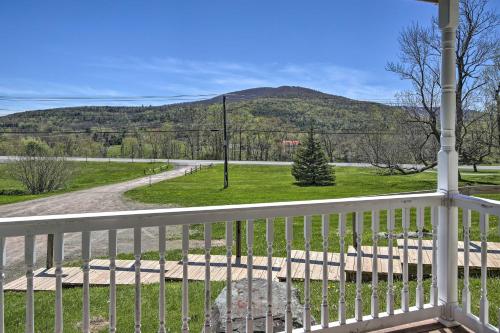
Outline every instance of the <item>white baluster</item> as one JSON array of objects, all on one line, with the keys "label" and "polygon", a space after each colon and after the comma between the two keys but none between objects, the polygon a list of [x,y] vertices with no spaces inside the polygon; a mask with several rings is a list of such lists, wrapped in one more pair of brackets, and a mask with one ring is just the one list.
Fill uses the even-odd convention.
[{"label": "white baluster", "polygon": [[482,324],[486,325],[488,324],[489,308],[489,302],[487,296],[487,235],[489,228],[489,218],[488,214],[482,213],[480,215],[480,227],[481,249],[481,286],[480,309],[480,313],[479,317]]},{"label": "white baluster", "polygon": [[374,210],[372,213],[372,267],[372,284],[371,307],[371,316],[374,318],[378,318],[379,311],[378,288],[378,237],[379,227],[380,215],[379,211]]},{"label": "white baluster", "polygon": [[437,255],[438,239],[437,235],[438,231],[438,220],[439,218],[438,207],[431,207],[431,212],[432,234],[432,270],[431,275],[432,273],[431,286],[431,306],[438,306],[438,298],[437,275]]},{"label": "white baluster", "polygon": [[416,207],[416,218],[418,238],[418,243],[417,276],[416,299],[416,305],[418,309],[424,309],[424,299],[423,276],[423,230],[425,214],[424,207]]},{"label": "white baluster", "polygon": [[158,333],[166,333],[165,320],[165,267],[166,261],[165,257],[166,247],[166,226],[159,226],[159,263],[160,269],[159,284],[159,328]]},{"label": "white baluster", "polygon": [[401,299],[401,305],[403,312],[409,312],[409,299],[408,266],[408,232],[410,224],[410,208],[403,208],[402,213],[403,238],[403,285]]},{"label": "white baluster", "polygon": [[189,240],[189,225],[182,225],[182,257],[183,267],[182,290],[182,333],[189,333],[189,301],[188,278],[188,262]]},{"label": "white baluster", "polygon": [[286,329],[286,333],[291,333],[293,329],[293,322],[291,302],[292,292],[292,283],[291,279],[292,259],[291,257],[293,237],[293,217],[286,217],[285,221],[286,227],[286,281],[286,293],[287,297],[286,310],[285,323]]},{"label": "white baluster", "polygon": [[233,332],[232,325],[232,255],[233,233],[233,222],[226,222],[226,251],[227,263],[226,267],[227,269],[226,304],[226,310],[227,308],[226,317],[226,332]]},{"label": "white baluster", "polygon": [[362,321],[363,314],[362,297],[362,263],[363,259],[362,252],[362,246],[363,220],[363,212],[355,212],[355,217],[356,215],[355,224],[357,248],[356,250],[357,254],[357,258],[356,263],[357,264],[356,271],[356,288],[355,311],[355,319],[358,321]]},{"label": "white baluster", "polygon": [[110,292],[109,315],[109,332],[112,333],[116,332],[116,266],[117,244],[117,231],[113,229],[108,231],[108,253],[109,259],[110,281]]},{"label": "white baluster", "polygon": [[339,272],[339,323],[343,326],[346,322],[346,315],[345,292],[345,240],[346,220],[346,216],[344,213],[340,213],[338,218],[339,222],[338,228],[339,238],[339,259],[340,263]]},{"label": "white baluster", "polygon": [[54,237],[54,254],[55,272],[56,282],[55,305],[55,333],[63,333],[63,303],[62,280],[62,264],[64,256],[64,233],[56,233]]},{"label": "white baluster", "polygon": [[304,332],[311,332],[311,308],[310,303],[311,299],[310,282],[310,258],[311,238],[312,220],[312,216],[304,216],[304,229],[305,251],[305,258],[304,281]]},{"label": "white baluster", "polygon": [[462,212],[463,230],[464,252],[464,284],[462,292],[462,308],[468,315],[471,310],[471,298],[469,285],[470,257],[470,237],[471,215],[471,210],[464,208]]},{"label": "white baluster", "polygon": [[394,315],[394,295],[393,272],[393,240],[394,234],[393,236],[395,221],[395,213],[394,209],[388,209],[387,214],[387,228],[388,236],[387,234],[388,242],[388,266],[387,289],[386,312],[390,315]]},{"label": "white baluster", "polygon": [[266,332],[269,333],[273,332],[273,318],[272,309],[273,311],[272,302],[272,269],[273,261],[272,257],[273,253],[273,244],[274,236],[273,219],[266,219],[266,232],[267,252],[268,256],[267,265],[267,300],[266,323]]},{"label": "white baluster", "polygon": [[0,237],[0,333],[4,333],[5,331],[4,314],[4,280],[5,276],[4,271],[4,267],[6,259],[5,243],[5,237]]},{"label": "white baluster", "polygon": [[206,223],[204,227],[205,252],[205,295],[204,302],[205,308],[204,333],[211,333],[211,297],[210,274],[211,248],[212,226],[210,223]]},{"label": "white baluster", "polygon": [[141,320],[142,316],[141,299],[141,256],[142,252],[141,237],[141,228],[137,226],[134,230],[134,254],[135,262],[134,260],[135,274],[135,333],[141,333]]},{"label": "white baluster", "polygon": [[328,255],[329,221],[329,215],[322,215],[322,226],[323,248],[323,255],[322,278],[323,278],[322,285],[322,292],[321,315],[321,324],[323,328],[328,328],[329,319],[328,310],[329,312],[328,297],[328,281],[329,277],[328,272]]},{"label": "white baluster", "polygon": [[247,247],[247,269],[248,291],[247,309],[246,324],[246,332],[249,333],[253,332],[253,309],[252,305],[253,287],[252,283],[253,281],[253,253],[254,231],[254,220],[248,220],[247,223],[246,233]]},{"label": "white baluster", "polygon": [[86,333],[90,332],[90,279],[89,275],[90,269],[91,242],[91,233],[88,231],[84,231],[82,234],[82,257],[83,287],[83,299],[82,312],[83,310],[82,328],[83,332]]},{"label": "white baluster", "polygon": [[26,307],[25,330],[26,333],[34,333],[34,272],[33,272],[36,259],[35,248],[35,235],[26,235],[25,238],[25,255],[26,277],[26,285],[27,283],[26,292]]}]

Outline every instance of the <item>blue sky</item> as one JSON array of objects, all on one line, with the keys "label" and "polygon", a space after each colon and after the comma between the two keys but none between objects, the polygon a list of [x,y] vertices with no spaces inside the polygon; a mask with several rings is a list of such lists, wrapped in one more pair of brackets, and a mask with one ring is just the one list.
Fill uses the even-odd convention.
[{"label": "blue sky", "polygon": [[[261,86],[298,85],[353,98],[375,100],[393,98],[395,92],[404,88],[406,84],[384,69],[386,61],[396,59],[398,51],[397,38],[402,28],[413,22],[428,24],[437,10],[436,6],[414,0],[321,0],[309,1],[287,0],[179,0],[175,1],[135,0],[106,1],[102,0],[69,1],[65,0],[31,1],[16,0],[0,2],[0,39],[2,43],[0,54],[0,96],[122,96],[200,94],[219,93]],[[67,105],[91,104],[83,101],[47,102],[24,101],[0,101],[0,112]],[[152,104],[148,102],[98,101],[93,104]]]}]

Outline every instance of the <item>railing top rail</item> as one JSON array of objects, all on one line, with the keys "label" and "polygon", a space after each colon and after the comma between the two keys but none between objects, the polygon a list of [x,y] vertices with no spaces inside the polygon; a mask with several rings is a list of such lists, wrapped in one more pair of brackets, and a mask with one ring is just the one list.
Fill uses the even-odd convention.
[{"label": "railing top rail", "polygon": [[378,196],[357,197],[336,199],[266,203],[217,206],[159,209],[109,212],[39,216],[0,218],[0,235],[5,237],[63,232],[75,232],[142,227],[207,223],[221,221],[228,221],[280,217],[337,213],[421,206],[431,206],[440,204],[444,194],[437,192],[433,193]]},{"label": "railing top rail", "polygon": [[460,207],[478,211],[492,215],[500,216],[500,201],[489,199],[482,198],[460,194],[455,194],[453,198],[455,205]]}]

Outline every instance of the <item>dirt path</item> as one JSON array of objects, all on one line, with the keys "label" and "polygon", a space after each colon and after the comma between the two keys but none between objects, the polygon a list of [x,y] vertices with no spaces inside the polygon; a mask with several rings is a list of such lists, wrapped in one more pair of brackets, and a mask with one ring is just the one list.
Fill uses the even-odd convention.
[{"label": "dirt path", "polygon": [[[150,178],[146,177],[120,183],[107,185],[24,202],[0,206],[0,216],[4,217],[38,215],[49,215],[58,214],[129,210],[164,207],[166,206],[137,203],[123,197],[123,193],[133,188],[149,184]],[[13,237],[6,240],[6,261],[7,265],[6,274],[7,281],[22,274],[24,261],[24,237]],[[67,233],[65,237],[65,260],[77,260],[81,254],[81,233]],[[103,256],[107,254],[107,231],[92,232],[92,256]],[[142,234],[143,251],[158,250],[158,235],[157,228],[144,228]],[[119,230],[118,235],[118,253],[133,253],[133,230]],[[184,175],[185,167],[177,167],[176,169],[151,176],[151,184]],[[46,260],[46,236],[38,236],[36,242],[37,267],[42,267]],[[172,227],[167,229],[167,237],[173,237],[179,234],[179,228]],[[168,249],[179,248],[179,242],[174,240],[167,243]],[[193,247],[202,245],[195,241],[190,241]]]}]

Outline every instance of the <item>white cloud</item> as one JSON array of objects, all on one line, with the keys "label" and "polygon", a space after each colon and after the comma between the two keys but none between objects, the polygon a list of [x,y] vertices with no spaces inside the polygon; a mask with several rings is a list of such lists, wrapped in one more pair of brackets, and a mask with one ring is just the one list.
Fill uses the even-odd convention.
[{"label": "white cloud", "polygon": [[[133,57],[121,57],[117,58],[104,58],[84,65],[89,81],[94,84],[73,82],[44,82],[29,80],[17,80],[0,83],[0,95],[75,96],[101,96],[182,95],[217,94],[262,86],[274,87],[284,85],[302,86],[333,94],[355,99],[370,100],[392,99],[399,88],[395,83],[396,79],[390,79],[378,72],[373,72],[326,63],[287,63],[281,64],[275,63],[259,64],[216,61],[190,60],[167,57],[162,59],[158,57],[145,59]],[[72,106],[85,104],[102,105],[121,105],[164,104],[165,101],[152,102],[148,101],[127,101],[91,102],[77,100],[54,103],[0,103],[0,110],[19,110],[63,106]]]}]

